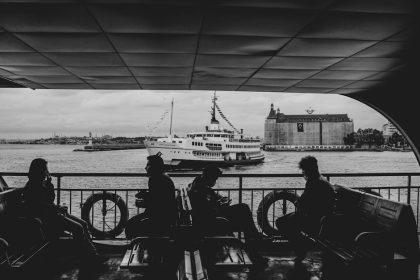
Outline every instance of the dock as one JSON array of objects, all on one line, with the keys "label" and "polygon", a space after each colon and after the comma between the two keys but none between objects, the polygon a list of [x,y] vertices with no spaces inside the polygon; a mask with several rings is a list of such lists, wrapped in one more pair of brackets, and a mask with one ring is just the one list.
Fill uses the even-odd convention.
[{"label": "dock", "polygon": [[144,149],[146,148],[144,144],[142,143],[140,144],[96,144],[84,146],[83,149],[75,149],[72,151],[83,152],[89,152],[104,151],[119,150],[138,149]]}]

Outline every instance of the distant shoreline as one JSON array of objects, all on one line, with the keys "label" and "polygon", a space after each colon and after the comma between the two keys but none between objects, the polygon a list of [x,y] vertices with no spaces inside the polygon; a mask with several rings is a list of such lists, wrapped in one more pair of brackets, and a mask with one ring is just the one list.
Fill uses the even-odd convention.
[{"label": "distant shoreline", "polygon": [[353,152],[357,151],[380,152],[386,151],[407,152],[412,152],[412,149],[402,148],[396,148],[387,146],[377,147],[379,146],[365,147],[361,147],[359,148],[351,146],[337,145],[324,146],[318,145],[309,146],[297,145],[265,145],[263,148],[264,151],[281,152],[305,152],[309,151],[314,152],[312,151],[321,152]]}]

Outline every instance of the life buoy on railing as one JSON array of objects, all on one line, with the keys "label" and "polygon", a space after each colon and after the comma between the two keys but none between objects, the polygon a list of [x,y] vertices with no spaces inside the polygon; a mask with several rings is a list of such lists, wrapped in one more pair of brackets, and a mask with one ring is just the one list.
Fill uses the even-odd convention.
[{"label": "life buoy on railing", "polygon": [[[110,239],[116,237],[122,233],[126,225],[128,218],[128,209],[126,204],[122,198],[118,195],[113,193],[105,192],[100,193],[96,193],[87,198],[81,209],[81,216],[83,220],[87,222],[89,229],[93,236],[99,239]],[[100,212],[103,224],[102,229],[99,229],[95,227],[92,220],[92,216],[91,212],[94,208],[95,203],[102,201]],[[114,207],[117,207],[120,213],[118,222],[113,227],[109,226],[106,216],[108,212],[113,212],[114,216],[117,209]],[[106,200],[113,202],[114,206],[107,208]]]},{"label": "life buoy on railing", "polygon": [[[262,230],[266,235],[271,236],[281,235],[281,232],[270,223],[268,215],[268,211],[273,204],[274,207],[275,202],[279,201],[283,201],[283,205],[287,205],[287,201],[295,205],[299,197],[297,194],[291,192],[285,191],[272,191],[265,196],[261,201],[258,207],[257,214],[257,221]],[[286,214],[287,209],[284,206],[282,215]]]}]

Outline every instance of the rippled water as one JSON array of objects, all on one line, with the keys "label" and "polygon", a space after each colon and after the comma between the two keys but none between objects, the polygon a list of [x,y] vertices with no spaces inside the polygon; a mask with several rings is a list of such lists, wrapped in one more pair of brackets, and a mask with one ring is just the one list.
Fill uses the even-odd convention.
[{"label": "rippled water", "polygon": [[[50,172],[92,172],[135,173],[144,172],[147,154],[146,150],[131,150],[92,152],[72,152],[80,146],[62,145],[0,145],[0,172],[27,172],[32,159],[39,157],[45,158],[49,163]],[[225,169],[223,173],[299,173],[297,166],[298,161],[305,155],[313,155],[318,159],[321,172],[326,173],[356,173],[379,172],[420,172],[419,166],[413,152],[265,152],[266,158],[264,163],[253,166],[239,166]],[[126,201],[131,216],[139,211],[134,205],[134,192],[125,192],[120,189],[135,189],[147,187],[147,178],[89,177],[63,177],[60,186],[65,189],[97,189],[104,188],[121,190],[115,192]],[[332,182],[351,187],[372,187],[407,186],[407,177],[400,176],[392,177],[359,177],[331,178]],[[304,178],[243,178],[243,188],[300,188],[304,186]],[[61,201],[63,205],[71,206],[71,213],[80,216],[80,206],[92,192],[68,191],[61,191]],[[253,192],[244,190],[242,200],[250,205],[254,213],[255,218],[257,208],[262,198],[268,191]],[[220,178],[216,186],[218,189],[238,187],[238,178]],[[394,191],[381,193],[386,197],[407,202],[407,190]],[[25,177],[9,177],[5,177],[8,184],[13,187],[23,187],[26,181]],[[105,227],[105,218],[99,216],[101,205],[97,205],[95,212],[97,228]],[[176,186],[187,185],[193,178],[173,178]],[[417,198],[419,194],[417,189],[411,196],[414,210],[418,213]],[[234,203],[238,201],[238,194],[234,192],[220,191],[225,195],[230,195]],[[106,222],[113,224],[115,217],[119,218],[118,213],[106,217]],[[416,186],[420,186],[420,176],[414,176],[411,183]],[[279,204],[276,211],[281,212]]]},{"label": "rippled water", "polygon": [[[37,157],[42,157],[48,160],[50,172],[144,172],[144,167],[146,163],[147,152],[145,149],[137,150],[106,151],[98,152],[72,152],[80,146],[64,145],[2,145],[0,147],[0,172],[27,172],[31,160]],[[299,173],[297,166],[298,161],[304,156],[309,154],[314,156],[318,159],[321,172],[328,173],[355,173],[378,172],[419,172],[420,169],[413,152],[265,152],[266,158],[264,163],[252,166],[238,166],[225,169],[223,173]],[[146,178],[63,178],[62,188],[137,188],[146,184]],[[304,183],[302,178],[245,178],[243,187],[275,187],[280,185],[284,187],[299,187]],[[386,186],[406,184],[406,178],[392,177],[386,178],[333,178],[332,182],[344,183],[359,187],[368,184],[376,186]],[[218,187],[236,187],[238,179],[232,178],[225,178],[219,182]],[[26,178],[15,178],[7,177],[8,184],[18,187],[25,183]],[[192,179],[188,178],[173,178],[177,184],[186,184]],[[413,178],[413,182],[417,182],[417,178]]]}]

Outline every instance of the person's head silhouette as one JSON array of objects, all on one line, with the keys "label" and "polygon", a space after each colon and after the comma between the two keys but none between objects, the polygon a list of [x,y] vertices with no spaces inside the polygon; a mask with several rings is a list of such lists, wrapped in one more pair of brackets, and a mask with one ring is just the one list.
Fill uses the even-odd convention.
[{"label": "person's head silhouette", "polygon": [[222,173],[222,171],[215,165],[207,165],[203,170],[203,171],[202,175],[204,180],[209,187],[213,187],[215,185],[216,181]]},{"label": "person's head silhouette", "polygon": [[306,180],[310,180],[319,178],[320,174],[318,168],[317,160],[315,157],[311,156],[306,156],[301,159],[299,163],[299,167],[302,171],[303,176]]},{"label": "person's head silhouette", "polygon": [[147,157],[148,162],[145,168],[148,176],[159,175],[163,173],[164,171],[164,164],[163,160],[160,155],[161,154],[155,154],[157,155],[152,155]]},{"label": "person's head silhouette", "polygon": [[48,174],[47,162],[45,159],[41,158],[36,158],[31,162],[28,174],[28,177],[30,181],[43,181],[47,178]]}]

